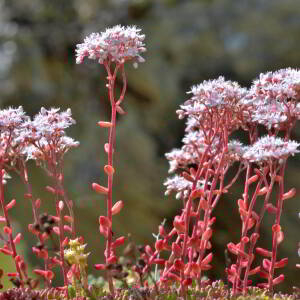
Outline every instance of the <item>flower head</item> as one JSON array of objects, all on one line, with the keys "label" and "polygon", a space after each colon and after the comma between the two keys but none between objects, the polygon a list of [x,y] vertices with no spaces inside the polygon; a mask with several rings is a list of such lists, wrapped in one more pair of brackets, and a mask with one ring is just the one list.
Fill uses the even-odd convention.
[{"label": "flower head", "polygon": [[106,61],[110,61],[123,64],[126,60],[134,60],[136,67],[138,63],[144,62],[144,59],[140,55],[140,53],[147,51],[143,42],[145,35],[138,33],[142,30],[134,26],[130,26],[126,27],[118,25],[111,28],[107,28],[104,32],[91,34],[85,38],[83,43],[77,45],[76,54],[76,63],[78,64],[82,63],[85,57],[93,60],[97,59],[100,64],[102,64]]},{"label": "flower head", "polygon": [[[183,177],[178,175],[174,175],[173,177],[169,178],[168,177],[164,183],[165,187],[166,185],[166,190],[165,195],[168,195],[172,193],[172,192],[176,192],[176,199],[186,199],[189,195],[191,191],[193,186],[192,182],[187,180]],[[198,189],[203,188],[204,184],[204,180],[199,180],[198,179],[196,188]]]},{"label": "flower head", "polygon": [[277,71],[273,72],[269,72],[260,74],[259,79],[254,81],[253,86],[256,90],[256,94],[265,97],[269,101],[275,100],[281,102],[289,100],[295,100],[300,101],[300,70],[289,68],[285,69],[281,69]]},{"label": "flower head", "polygon": [[19,108],[14,108],[10,107],[6,109],[0,110],[0,129],[1,131],[9,129],[14,129],[21,125],[23,122],[29,119],[29,117],[25,115],[25,113],[23,110],[22,106],[17,107]]},{"label": "flower head", "polygon": [[288,140],[290,141],[285,141],[281,138],[272,136],[267,136],[260,138],[257,142],[252,145],[248,147],[247,151],[243,154],[243,158],[249,161],[254,162],[260,162],[269,161],[273,159],[279,160],[280,159],[284,159],[291,155],[299,152],[298,148],[300,144],[294,141]]},{"label": "flower head", "polygon": [[300,70],[288,68],[287,69],[283,69],[273,72],[269,72],[260,74],[259,79],[255,80],[252,86],[247,94],[241,102],[246,106],[248,106],[249,118],[250,122],[264,125],[269,129],[274,128],[283,129],[287,124],[295,119],[300,119],[300,106],[298,102],[300,101]]},{"label": "flower head", "polygon": [[[240,110],[241,108],[239,104],[240,99],[244,97],[246,89],[240,87],[237,82],[227,81],[221,75],[219,78],[212,80],[205,81],[198,85],[192,87],[188,94],[192,94],[192,97],[183,104],[177,112],[180,119],[181,119],[187,116],[195,119],[202,124],[205,123],[211,127],[211,123],[222,118],[230,120],[230,124],[226,124],[226,127],[230,128],[238,126],[239,121],[237,115],[241,113]],[[197,124],[193,124],[194,127]]]},{"label": "flower head", "polygon": [[34,118],[32,121],[28,121],[24,123],[23,128],[16,140],[18,142],[28,143],[27,144],[23,151],[23,155],[27,155],[27,159],[42,160],[46,160],[46,158],[52,156],[51,153],[54,153],[61,157],[71,148],[77,147],[80,143],[65,135],[65,129],[76,123],[72,116],[70,109],[60,112],[60,108],[52,108],[48,110],[42,107],[39,113]]},{"label": "flower head", "polygon": [[0,153],[1,157],[5,159],[7,164],[14,164],[16,160],[21,154],[24,148],[27,144],[23,141],[19,141],[18,138],[22,133],[24,129],[24,125],[30,118],[26,116],[21,105],[17,108],[12,108],[10,107],[6,109],[0,110]]}]

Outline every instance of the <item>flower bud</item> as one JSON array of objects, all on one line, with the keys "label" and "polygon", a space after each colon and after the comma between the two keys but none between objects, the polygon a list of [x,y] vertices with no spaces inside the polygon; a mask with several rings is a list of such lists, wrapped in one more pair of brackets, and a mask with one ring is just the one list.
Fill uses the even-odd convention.
[{"label": "flower bud", "polygon": [[244,243],[245,244],[249,242],[249,238],[246,236],[245,236],[241,239],[242,243]]},{"label": "flower bud", "polygon": [[276,240],[277,244],[279,244],[283,241],[284,237],[284,235],[282,231],[280,231],[276,233]]},{"label": "flower bud", "polygon": [[112,244],[112,248],[115,248],[120,246],[124,244],[125,240],[125,237],[123,236],[121,237],[120,237],[113,242]]},{"label": "flower bud", "polygon": [[277,213],[277,209],[273,204],[269,203],[266,205],[266,210],[270,213],[276,214]]},{"label": "flower bud", "polygon": [[118,104],[116,107],[116,111],[120,114],[122,115],[126,114],[126,113]]},{"label": "flower bud", "polygon": [[179,232],[185,232],[185,224],[184,220],[181,220],[181,217],[178,215],[174,217],[173,225],[175,229]]},{"label": "flower bud", "polygon": [[157,258],[153,260],[153,263],[156,264],[164,266],[165,264],[165,260],[161,258]]},{"label": "flower bud", "polygon": [[112,208],[112,215],[114,215],[118,214],[121,210],[123,208],[124,204],[122,200],[121,200],[117,202],[116,202]]},{"label": "flower bud", "polygon": [[49,191],[47,192],[51,193],[55,195],[56,194],[56,190],[52,187],[51,186],[47,186],[45,187],[46,191]]},{"label": "flower bud", "polygon": [[98,193],[100,194],[104,194],[107,195],[108,193],[108,188],[102,186],[96,183],[92,183],[92,189]]},{"label": "flower bud", "polygon": [[110,122],[100,121],[96,124],[99,126],[103,128],[108,128],[112,127],[112,123]]},{"label": "flower bud", "polygon": [[175,259],[174,263],[174,267],[179,271],[183,270],[185,266],[185,265],[182,261],[181,259]]},{"label": "flower bud", "polygon": [[101,225],[100,224],[99,229],[100,234],[101,234],[106,238],[108,238],[108,232],[107,227],[105,227]]},{"label": "flower bud", "polygon": [[38,198],[38,200],[37,198],[34,204],[37,210],[38,209],[39,209],[41,205],[41,199]]},{"label": "flower bud", "polygon": [[249,276],[257,274],[260,270],[260,266],[259,266],[255,268],[251,270],[250,270],[248,274],[249,274]]},{"label": "flower bud", "polygon": [[207,241],[211,238],[212,234],[212,230],[213,229],[209,228],[203,233],[202,238],[202,240],[206,240]]},{"label": "flower bud", "polygon": [[72,233],[72,228],[70,226],[66,225],[63,226],[65,232],[66,231]]},{"label": "flower bud", "polygon": [[16,205],[16,200],[14,199],[10,201],[5,207],[6,210],[10,210],[12,208]]},{"label": "flower bud", "polygon": [[22,234],[20,233],[18,233],[14,239],[14,241],[13,239],[14,244],[19,244],[22,238]]},{"label": "flower bud", "polygon": [[251,234],[250,241],[252,244],[256,244],[257,241],[259,237],[259,234],[254,232],[254,233]]},{"label": "flower bud", "polygon": [[104,264],[96,264],[94,265],[95,269],[100,270],[105,270],[106,269],[106,265]]},{"label": "flower bud", "polygon": [[55,226],[53,227],[53,231],[56,235],[60,235],[60,231],[59,227]]},{"label": "flower bud", "polygon": [[60,211],[62,211],[64,207],[64,205],[63,201],[59,201],[58,206]]},{"label": "flower bud", "polygon": [[257,194],[259,196],[266,194],[268,192],[268,188],[266,187],[262,187],[264,188],[261,188]]},{"label": "flower bud", "polygon": [[286,193],[283,194],[282,199],[282,200],[286,200],[291,198],[295,196],[296,192],[296,190],[297,189],[293,188],[291,190]]},{"label": "flower bud", "polygon": [[273,285],[276,285],[282,282],[284,279],[285,278],[283,274],[280,275],[276,278],[273,280]]},{"label": "flower bud", "polygon": [[210,263],[212,261],[213,255],[214,254],[210,253],[202,260],[201,264],[201,268],[206,265]]},{"label": "flower bud", "polygon": [[238,207],[244,210],[247,210],[247,208],[243,199],[239,199],[238,202]]},{"label": "flower bud", "polygon": [[164,231],[164,226],[163,225],[159,225],[159,234],[164,237],[166,236],[165,229]]},{"label": "flower bud", "polygon": [[107,154],[109,151],[109,143],[105,143],[104,145],[104,149]]},{"label": "flower bud", "polygon": [[12,234],[12,229],[10,227],[6,226],[4,226],[3,230],[5,234],[10,235]]},{"label": "flower bud", "polygon": [[0,248],[0,252],[6,255],[8,255],[13,256],[13,252],[5,248]]},{"label": "flower bud", "polygon": [[154,253],[149,245],[146,245],[145,248],[144,247],[146,253],[150,256],[152,256]]},{"label": "flower bud", "polygon": [[73,218],[71,216],[67,215],[66,215],[63,217],[66,222],[71,223],[73,222]]},{"label": "flower bud", "polygon": [[62,245],[64,247],[66,247],[67,246],[69,242],[69,238],[67,237],[63,240]]},{"label": "flower bud", "polygon": [[43,277],[48,280],[52,280],[54,276],[54,273],[53,272],[49,270],[45,271],[45,270],[36,269],[32,271],[34,272],[34,273]]},{"label": "flower bud", "polygon": [[117,263],[117,257],[114,255],[111,256],[106,260],[107,264],[113,264]]},{"label": "flower bud", "polygon": [[277,268],[282,268],[286,266],[288,262],[288,258],[284,258],[274,264],[274,267]]},{"label": "flower bud", "polygon": [[182,250],[180,246],[174,242],[172,244],[172,252],[176,257],[180,257],[182,252]]},{"label": "flower bud", "polygon": [[113,176],[114,172],[115,174],[115,168],[114,170],[113,166],[109,165],[105,165],[104,168],[105,173],[109,176]]},{"label": "flower bud", "polygon": [[259,177],[258,175],[255,175],[249,178],[247,184],[248,182],[248,186],[249,185],[257,181]]},{"label": "flower bud", "polygon": [[263,259],[262,265],[264,269],[268,272],[270,271],[271,265],[271,261],[268,259]]},{"label": "flower bud", "polygon": [[272,227],[272,231],[273,233],[277,233],[281,231],[281,226],[278,224],[274,224]]},{"label": "flower bud", "polygon": [[272,257],[272,252],[267,250],[263,248],[258,247],[254,250],[259,254],[263,256],[268,257],[272,258],[270,257]]},{"label": "flower bud", "polygon": [[155,244],[155,249],[159,252],[163,250],[164,248],[164,240],[160,239],[161,240],[157,240]]},{"label": "flower bud", "polygon": [[104,216],[100,216],[99,219],[99,224],[102,226],[106,228],[110,228],[111,226],[111,222],[108,218]]}]

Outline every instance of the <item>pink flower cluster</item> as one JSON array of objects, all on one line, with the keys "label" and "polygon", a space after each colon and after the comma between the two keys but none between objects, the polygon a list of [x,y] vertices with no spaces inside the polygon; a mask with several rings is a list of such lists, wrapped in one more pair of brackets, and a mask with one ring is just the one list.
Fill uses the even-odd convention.
[{"label": "pink flower cluster", "polygon": [[[15,199],[5,205],[4,185],[8,173],[17,173],[27,189],[24,198],[31,201],[34,222],[28,226],[29,231],[37,237],[38,241],[32,248],[33,253],[38,257],[44,260],[45,269],[34,269],[35,273],[43,277],[49,287],[54,274],[51,270],[55,264],[61,267],[65,283],[67,283],[67,268],[64,261],[64,248],[68,243],[68,237],[64,234],[75,236],[74,217],[72,208],[73,204],[67,197],[63,184],[63,155],[70,149],[76,147],[80,144],[65,135],[65,129],[76,123],[71,114],[71,109],[59,113],[60,109],[53,108],[49,110],[42,108],[33,120],[24,114],[23,107],[0,110],[0,191],[0,197],[3,214],[0,218],[0,222],[4,224],[4,236],[0,235],[4,245],[0,250],[3,253],[12,257],[16,266],[16,273],[9,273],[13,281],[18,287],[27,284],[32,288],[37,284],[31,280],[27,272],[27,267],[22,256],[17,253],[17,245],[22,238],[21,232],[14,235],[8,213],[17,203]],[[46,190],[54,195],[55,200],[56,216],[51,216],[46,213],[39,213],[41,202],[40,198],[34,199],[33,193],[27,166],[27,160],[36,160],[37,165],[42,166],[51,179],[54,186],[47,186]],[[54,250],[59,250],[59,255],[48,253],[47,240],[52,244],[55,240],[53,235],[57,235],[59,239],[59,248],[53,243]],[[67,214],[64,210],[65,205],[69,209]]]},{"label": "pink flower cluster", "polygon": [[[182,210],[174,217],[171,230],[167,232],[164,223],[160,225],[154,246],[147,245],[140,249],[140,260],[132,271],[138,274],[140,284],[148,285],[143,281],[151,272],[151,268],[155,265],[155,290],[166,288],[175,283],[184,298],[193,282],[200,290],[207,282],[202,279],[203,272],[213,267],[213,229],[216,219],[213,214],[218,203],[240,177],[244,179],[244,191],[235,204],[241,220],[241,235],[239,241],[227,243],[227,248],[233,259],[233,263],[225,269],[234,295],[247,292],[252,283],[249,277],[258,274],[262,280],[258,285],[273,291],[273,287],[284,280],[284,274],[275,275],[275,271],[286,266],[288,258],[277,260],[278,246],[284,241],[284,232],[280,225],[284,201],[293,197],[296,192],[293,188],[285,192],[284,181],[287,159],[298,152],[299,143],[290,139],[291,132],[300,116],[300,70],[288,68],[260,75],[250,89],[242,88],[238,83],[226,80],[222,77],[204,82],[191,88],[189,99],[182,104],[177,112],[179,119],[186,118],[186,129],[182,147],[165,154],[170,164],[169,172],[172,176],[165,181],[166,195],[173,193],[182,201]],[[0,239],[4,242],[0,252],[13,258],[17,272],[9,274],[17,285],[23,287],[27,283],[31,289],[36,284],[29,278],[24,258],[17,253],[17,246],[22,238],[22,234],[13,232],[8,212],[17,204],[15,198],[6,204],[4,193],[4,184],[8,173],[16,172],[27,187],[24,198],[31,200],[34,222],[27,227],[37,238],[38,242],[31,250],[44,261],[44,269],[34,269],[35,274],[43,277],[48,288],[54,276],[52,269],[55,265],[60,266],[64,280],[64,288],[68,297],[67,286],[72,280],[76,288],[77,280],[83,278],[82,286],[85,291],[89,289],[86,271],[88,253],[84,254],[83,237],[75,239],[76,235],[72,200],[68,199],[64,186],[63,159],[67,150],[79,146],[78,142],[65,135],[65,130],[75,122],[69,109],[62,112],[57,108],[43,109],[32,119],[25,115],[24,110],[20,107],[0,110],[0,200],[3,213],[0,217],[0,223],[4,224]],[[126,94],[127,82],[124,64],[133,59],[134,65],[145,60],[140,55],[146,50],[143,41],[145,37],[136,26],[126,27],[118,25],[103,32],[90,34],[76,49],[76,63],[82,63],[85,57],[105,66],[109,101],[111,105],[111,120],[98,122],[99,126],[108,130],[108,140],[103,147],[108,162],[102,167],[107,177],[107,184],[92,183],[92,189],[106,198],[106,215],[99,215],[99,231],[106,243],[104,254],[105,263],[94,265],[96,269],[105,271],[111,295],[115,296],[115,279],[124,279],[126,272],[117,272],[122,269],[116,250],[125,243],[125,236],[118,237],[113,226],[113,218],[119,214],[125,205],[121,199],[113,204],[113,180],[116,173],[115,162],[117,114],[126,114],[121,106]],[[54,196],[56,214],[52,216],[45,213],[40,214],[41,199],[34,198],[26,163],[31,158],[46,171],[52,182],[45,189]],[[266,213],[273,215],[274,223],[271,228],[272,242],[270,249],[255,246],[260,236],[260,226]],[[230,137],[238,130],[243,131],[248,137],[247,146]],[[116,93],[116,79],[119,74],[122,81],[121,93]],[[262,257],[259,266],[253,266],[255,255]],[[266,135],[261,137],[258,129],[264,125]],[[52,242],[53,254],[47,246],[46,242]],[[234,173],[229,171],[233,165],[238,165]],[[167,256],[160,255],[164,251],[169,252]],[[270,197],[276,192],[276,200]],[[54,242],[58,238],[59,246]],[[66,250],[68,244],[71,248]]]},{"label": "pink flower cluster", "polygon": [[94,60],[98,60],[98,63],[102,64],[106,61],[109,61],[121,64],[128,60],[134,60],[134,66],[145,61],[143,57],[140,54],[147,51],[143,42],[145,35],[139,33],[141,30],[134,26],[123,27],[123,26],[118,25],[107,29],[101,33],[92,33],[84,39],[84,43],[77,45],[76,54],[76,63],[81,64],[85,57]]},{"label": "pink flower cluster", "polygon": [[[295,196],[295,189],[284,192],[284,171],[288,157],[298,153],[299,142],[289,140],[290,133],[299,117],[300,81],[300,70],[288,68],[260,75],[249,90],[242,88],[235,82],[227,81],[222,77],[193,86],[189,93],[193,96],[183,104],[177,112],[180,119],[187,117],[186,132],[181,149],[175,149],[165,155],[170,164],[169,173],[177,172],[175,176],[165,180],[166,196],[175,191],[176,198],[184,200],[182,213],[174,218],[174,229],[163,239],[164,249],[172,252],[166,264],[160,280],[166,281],[176,278],[184,292],[187,279],[196,279],[200,288],[203,284],[201,280],[202,271],[209,269],[212,257],[211,246],[212,226],[215,220],[212,214],[221,195],[227,192],[239,176],[245,171],[245,184],[243,196],[236,202],[242,223],[241,238],[239,244],[229,243],[226,248],[236,257],[236,262],[226,269],[228,279],[233,285],[233,293],[246,292],[251,282],[248,277],[258,273],[262,279],[267,279],[267,283],[258,284],[273,291],[273,287],[284,279],[283,273],[274,279],[274,270],[286,266],[287,258],[277,261],[277,248],[284,238],[280,223],[283,201]],[[272,229],[272,249],[268,250],[255,247],[256,243],[259,238],[259,228],[265,213],[273,214],[275,219]],[[238,129],[246,130],[249,138],[249,145],[244,145],[238,141],[230,140],[230,135]],[[228,170],[236,162],[239,166],[238,171],[226,186],[223,179]],[[254,252],[264,257],[261,266],[253,268]],[[265,125],[268,134],[262,137],[258,135],[258,125]],[[277,184],[279,192],[275,204],[272,203],[271,194]],[[255,192],[250,192],[249,186],[256,184]],[[264,206],[256,205],[262,200]],[[173,251],[176,246],[177,254]],[[279,132],[283,138],[278,137]]]}]

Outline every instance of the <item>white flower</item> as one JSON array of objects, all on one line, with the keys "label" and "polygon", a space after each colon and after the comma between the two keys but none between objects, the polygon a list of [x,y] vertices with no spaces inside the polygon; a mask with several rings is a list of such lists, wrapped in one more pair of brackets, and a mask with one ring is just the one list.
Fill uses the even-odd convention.
[{"label": "white flower", "polygon": [[[221,75],[219,78],[212,80],[205,81],[198,85],[192,87],[188,94],[192,94],[191,98],[184,103],[176,112],[178,115],[179,119],[183,119],[184,117],[193,118],[197,121],[194,123],[188,122],[188,128],[199,127],[201,124],[212,128],[214,123],[223,124],[227,127],[227,131],[231,132],[233,130],[242,125],[242,118],[238,116],[242,115],[242,106],[238,102],[246,95],[246,89],[240,87],[237,82],[227,81]],[[223,121],[219,122],[221,118]],[[226,119],[226,126],[224,122]]]},{"label": "white flower", "polygon": [[102,64],[106,61],[110,60],[117,63],[123,63],[128,60],[134,60],[134,66],[138,63],[144,62],[144,58],[139,55],[146,50],[143,40],[145,39],[145,35],[138,33],[142,30],[134,26],[125,27],[118,25],[111,28],[107,28],[104,32],[91,34],[84,39],[84,43],[77,45],[76,54],[76,63],[78,64],[82,63],[85,57],[94,60],[98,59],[98,63]]},{"label": "white flower", "polygon": [[293,118],[300,119],[300,113],[297,101],[300,101],[300,70],[288,68],[287,69],[283,69],[273,72],[269,72],[260,74],[259,79],[255,80],[252,86],[245,97],[242,99],[241,103],[249,108],[249,118],[250,122],[257,123],[264,125],[269,129],[272,128],[281,128],[290,121],[293,121]]},{"label": "white flower", "polygon": [[207,155],[215,155],[218,150],[220,150],[219,146],[220,142],[219,136],[215,136],[215,138],[209,143],[206,142],[205,136],[201,130],[197,130],[195,131],[187,132],[183,139],[182,138],[183,145],[181,149],[174,149],[170,152],[165,154],[166,157],[169,161],[170,168],[169,169],[169,174],[179,169],[186,169],[190,165],[195,164],[199,164],[201,156],[205,151],[208,147]]},{"label": "white flower", "polygon": [[266,136],[261,138],[255,143],[251,146],[249,146],[247,151],[244,153],[243,158],[249,161],[254,162],[258,162],[269,161],[274,159],[278,160],[282,158],[286,158],[289,156],[299,152],[298,148],[300,144],[294,141],[288,140],[290,141],[285,141],[278,137]]},{"label": "white flower", "polygon": [[184,103],[181,107],[182,112],[179,112],[179,115],[183,114],[186,115],[200,115],[212,108],[221,109],[228,107],[234,108],[239,100],[243,97],[246,92],[245,88],[241,88],[237,82],[230,81],[226,81],[221,75],[219,78],[212,80],[205,81],[198,85],[192,87],[188,94],[192,94],[192,97]]},{"label": "white flower", "polygon": [[197,163],[198,159],[197,153],[195,151],[191,152],[185,151],[182,149],[174,149],[170,152],[165,154],[166,157],[169,161],[169,166],[170,164],[169,171],[167,172],[171,173],[179,169],[183,169],[187,167],[188,165]]},{"label": "white flower", "polygon": [[[165,195],[169,195],[173,192],[176,192],[176,199],[180,199],[184,198],[185,199],[188,197],[193,185],[193,183],[180,176],[176,175],[170,178],[167,178],[164,184],[166,186],[166,190]],[[198,180],[197,183],[197,189],[203,188],[204,182],[203,180]]]},{"label": "white flower", "polygon": [[19,126],[25,121],[29,119],[29,117],[25,115],[25,113],[23,110],[22,106],[17,107],[19,108],[14,108],[10,107],[6,109],[0,110],[0,130],[2,131],[6,129],[13,129]]}]

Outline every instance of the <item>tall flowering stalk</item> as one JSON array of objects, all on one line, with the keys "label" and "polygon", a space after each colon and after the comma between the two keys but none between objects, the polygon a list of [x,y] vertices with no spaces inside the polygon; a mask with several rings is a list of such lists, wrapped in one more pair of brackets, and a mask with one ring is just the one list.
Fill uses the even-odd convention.
[{"label": "tall flowering stalk", "polygon": [[212,252],[207,253],[211,248],[212,226],[215,220],[211,213],[216,206],[222,194],[227,192],[230,187],[238,177],[243,167],[238,168],[236,176],[226,185],[224,179],[229,168],[235,161],[239,160],[243,150],[240,143],[236,141],[229,142],[229,135],[240,126],[239,115],[243,113],[238,103],[245,92],[236,82],[225,81],[223,76],[215,80],[205,81],[199,85],[193,87],[191,91],[192,97],[181,106],[177,112],[180,118],[188,116],[186,134],[183,140],[184,146],[180,149],[176,149],[166,155],[170,163],[170,172],[180,171],[180,174],[168,179],[165,183],[167,190],[166,194],[176,190],[176,198],[182,199],[184,207],[182,214],[175,217],[173,224],[174,228],[162,243],[166,245],[174,234],[178,235],[171,247],[172,251],[163,271],[162,280],[166,282],[170,279],[175,279],[180,282],[181,293],[185,294],[186,286],[190,284],[192,279],[197,279],[199,289],[202,285],[201,278],[203,271],[211,269]]},{"label": "tall flowering stalk", "polygon": [[[227,248],[237,256],[237,262],[227,270],[229,280],[233,282],[233,293],[235,294],[240,291],[247,292],[247,286],[252,283],[247,278],[257,273],[263,278],[269,282],[258,285],[267,288],[273,293],[273,286],[281,282],[285,278],[282,274],[274,279],[274,269],[285,267],[288,258],[276,261],[278,246],[285,236],[280,226],[280,218],[282,211],[284,199],[292,198],[295,194],[295,188],[288,192],[284,193],[284,175],[287,158],[297,152],[298,143],[289,140],[290,133],[299,117],[300,81],[300,71],[288,68],[260,75],[259,79],[255,80],[252,87],[241,102],[245,107],[249,132],[250,143],[243,156],[243,160],[247,166],[247,170],[243,198],[238,200],[239,211],[242,219],[242,232],[240,242],[236,245],[229,243]],[[259,237],[259,230],[265,211],[275,215],[275,220],[272,230],[272,251],[260,248],[254,248]],[[269,135],[257,140],[257,134],[253,135],[254,130],[249,129],[257,128],[258,124],[265,126]],[[264,257],[261,267],[250,268],[254,259],[254,250]],[[270,201],[271,193],[277,183],[279,189],[275,207]],[[263,205],[259,213],[254,212],[255,205],[259,196],[264,196]],[[256,188],[249,202],[249,187],[253,182],[257,182]],[[276,137],[279,133],[283,133],[284,140]],[[250,175],[251,169],[255,169],[254,175]],[[243,279],[240,278],[243,270]]]},{"label": "tall flowering stalk", "polygon": [[[6,254],[12,256],[15,261],[17,273],[10,273],[14,283],[23,287],[25,283],[32,287],[36,284],[28,277],[26,265],[23,258],[16,253],[16,246],[20,241],[22,237],[20,232],[14,237],[8,214],[8,210],[15,206],[17,200],[13,200],[9,203],[5,205],[4,200],[4,189],[3,185],[5,180],[6,171],[12,171],[18,174],[28,190],[23,197],[31,200],[34,223],[28,226],[29,230],[38,237],[39,242],[31,249],[36,255],[44,260],[45,264],[44,270],[35,268],[34,273],[42,276],[49,287],[54,274],[50,269],[56,264],[60,265],[62,270],[65,287],[68,283],[67,278],[67,268],[64,258],[64,247],[68,242],[68,237],[65,238],[64,232],[68,232],[75,236],[74,216],[72,208],[72,202],[68,200],[63,187],[63,159],[64,155],[70,148],[77,147],[79,143],[66,136],[64,130],[76,122],[72,119],[70,110],[59,113],[59,109],[53,109],[47,110],[43,107],[39,114],[35,116],[33,120],[26,116],[21,106],[17,109],[11,108],[0,111],[1,148],[0,153],[1,185],[1,202],[4,216],[0,220],[5,223],[4,232],[8,239],[3,238],[5,244],[1,251]],[[39,214],[39,210],[41,203],[40,198],[34,201],[26,162],[31,159],[35,160],[38,166],[43,167],[47,174],[54,179],[54,188],[48,186],[46,189],[55,195],[56,216],[49,216],[47,213],[43,214]],[[55,256],[51,257],[45,244],[46,240],[50,238],[55,246],[55,240],[52,235],[53,232],[59,236],[59,259]],[[64,206],[64,202],[68,208],[69,214],[63,212]],[[69,222],[71,226],[64,224],[64,221]],[[56,222],[59,226],[54,226]]]},{"label": "tall flowering stalk", "polygon": [[[139,33],[141,30],[134,26],[130,27],[124,27],[119,25],[108,29],[101,33],[93,33],[84,39],[84,43],[77,45],[76,54],[76,63],[82,63],[85,57],[96,61],[104,66],[107,73],[107,81],[108,95],[111,106],[111,118],[110,122],[102,121],[98,122],[99,127],[109,128],[109,142],[105,144],[104,149],[107,154],[107,165],[103,166],[108,178],[106,187],[95,183],[92,184],[92,188],[97,192],[106,196],[107,206],[107,216],[99,216],[100,232],[106,239],[106,247],[105,252],[106,266],[117,262],[115,248],[124,242],[124,237],[121,237],[114,242],[112,238],[112,216],[120,211],[123,206],[123,201],[118,201],[114,206],[112,198],[113,177],[115,172],[113,161],[116,141],[116,115],[125,113],[121,106],[125,96],[127,86],[127,82],[124,65],[127,61],[132,60],[136,68],[138,63],[145,61],[139,54],[146,51],[143,42],[145,36]],[[121,74],[122,80],[122,89],[119,98],[116,97],[116,88],[115,83],[118,74]],[[114,286],[109,270],[107,276],[111,294],[114,295]],[[95,267],[102,270],[105,266],[100,264]]]},{"label": "tall flowering stalk", "polygon": [[28,278],[27,269],[26,265],[22,256],[18,255],[16,246],[22,238],[21,233],[18,233],[14,238],[12,225],[9,216],[8,211],[16,205],[16,199],[12,199],[9,203],[5,204],[4,190],[4,186],[7,173],[6,172],[7,166],[12,165],[21,153],[22,147],[18,147],[18,143],[15,143],[15,138],[18,136],[21,124],[28,119],[21,106],[18,109],[10,108],[0,111],[0,199],[3,215],[0,217],[1,223],[4,223],[3,231],[5,235],[3,239],[4,245],[0,250],[3,254],[11,256],[14,261],[16,269],[16,273],[12,272],[9,274],[17,285],[23,287]]},{"label": "tall flowering stalk", "polygon": [[[26,129],[23,133],[24,140],[28,141],[29,145],[26,149],[28,159],[34,159],[38,165],[42,167],[53,181],[54,186],[47,186],[46,190],[54,195],[55,199],[55,204],[56,216],[50,218],[56,221],[57,225],[52,228],[46,229],[46,233],[44,240],[53,232],[59,236],[59,259],[51,259],[52,265],[57,264],[61,267],[65,287],[68,283],[67,276],[67,268],[64,259],[64,248],[68,242],[68,238],[64,236],[67,231],[74,239],[75,235],[75,228],[73,208],[73,203],[67,197],[63,185],[63,159],[66,152],[70,149],[78,146],[79,142],[74,141],[73,139],[65,135],[65,129],[75,123],[75,120],[72,118],[70,109],[63,112],[59,112],[60,109],[53,108],[49,110],[41,107],[41,111],[35,116],[33,120],[23,125]],[[38,228],[37,232],[41,231],[43,227],[43,217],[38,224]],[[35,250],[38,256],[41,256],[40,251],[45,250],[44,248]],[[68,215],[63,212],[65,204],[68,210]],[[71,226],[64,224],[64,221],[68,222]],[[48,258],[48,254],[44,255]]]}]

